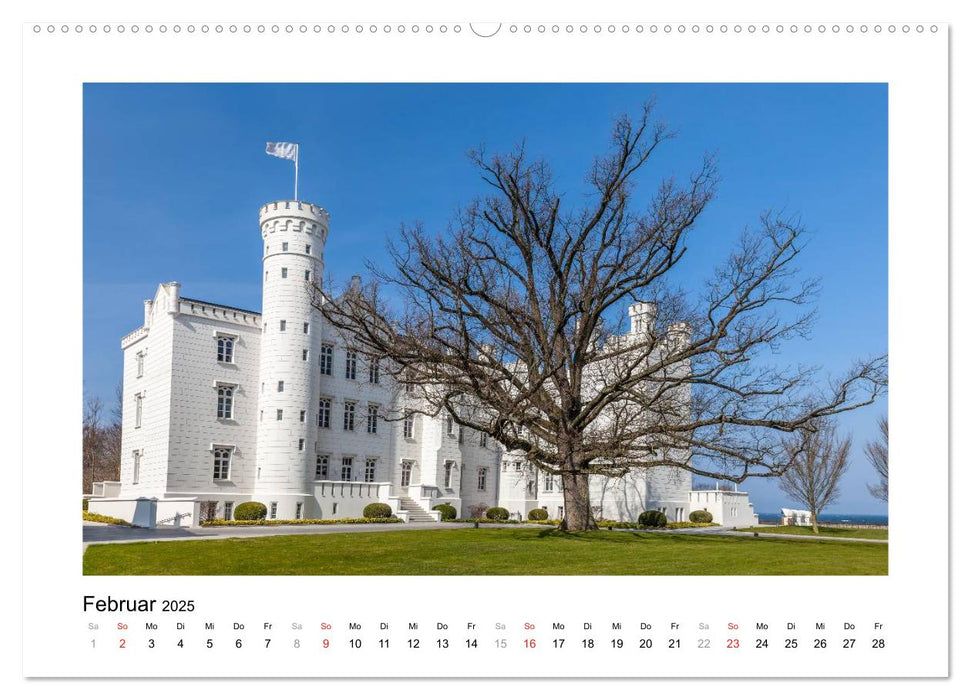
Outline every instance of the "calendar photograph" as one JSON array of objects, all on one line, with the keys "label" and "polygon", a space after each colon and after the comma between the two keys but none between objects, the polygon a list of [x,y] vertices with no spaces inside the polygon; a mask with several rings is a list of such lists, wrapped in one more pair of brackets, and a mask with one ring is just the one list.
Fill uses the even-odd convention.
[{"label": "calendar photograph", "polygon": [[724,83],[87,83],[83,85],[83,402],[80,456],[84,576],[888,576],[889,570],[888,467],[889,245],[888,84],[876,82]]}]

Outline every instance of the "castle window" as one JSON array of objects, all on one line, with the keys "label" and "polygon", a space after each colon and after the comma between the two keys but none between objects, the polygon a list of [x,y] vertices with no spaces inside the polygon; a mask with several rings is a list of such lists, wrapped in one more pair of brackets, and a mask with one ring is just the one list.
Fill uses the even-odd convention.
[{"label": "castle window", "polygon": [[280,330],[281,332],[285,332],[286,328],[286,320],[280,320]]},{"label": "castle window", "polygon": [[140,352],[136,354],[136,377],[142,377],[144,373],[144,352]]},{"label": "castle window", "polygon": [[301,410],[299,415],[299,419],[301,423],[305,423],[306,421],[306,410]]},{"label": "castle window", "polygon": [[302,352],[302,359],[303,361],[307,361],[309,356],[309,350],[307,349],[303,349]]},{"label": "castle window", "polygon": [[233,519],[233,510],[234,502],[228,501],[224,503],[224,510],[223,519],[228,521]]},{"label": "castle window", "polygon": [[311,255],[311,246],[310,244],[306,244],[305,247],[305,253],[309,255],[310,253]]},{"label": "castle window", "polygon": [[331,403],[330,399],[320,398],[319,400],[318,413],[318,427],[323,428],[330,428]]},{"label": "castle window", "polygon": [[553,491],[554,489],[555,476],[551,473],[547,472],[544,475],[544,491],[549,492]]},{"label": "castle window", "polygon": [[445,473],[444,480],[444,488],[452,488],[452,479],[455,467],[455,463],[452,461],[446,461],[444,464]]},{"label": "castle window", "polygon": [[415,419],[413,414],[409,414],[405,416],[403,423],[403,434],[404,438],[409,439],[414,439],[414,423]]},{"label": "castle window", "polygon": [[223,446],[213,448],[213,480],[228,480],[230,473],[232,449],[229,447]]},{"label": "castle window", "polygon": [[343,427],[345,431],[354,431],[355,403],[345,401],[344,406],[344,412]]},{"label": "castle window", "polygon": [[364,474],[364,481],[370,483],[375,481],[376,469],[376,461],[375,457],[366,459]]},{"label": "castle window", "polygon": [[135,428],[140,428],[142,421],[142,411],[143,397],[140,393],[135,395],[134,399],[135,401]]},{"label": "castle window", "polygon": [[329,345],[321,345],[320,366],[320,373],[328,376],[332,375],[333,353],[333,347]]},{"label": "castle window", "polygon": [[235,340],[232,336],[219,335],[217,338],[217,361],[224,363],[234,363],[234,350]]},{"label": "castle window", "polygon": [[299,520],[302,519],[302,509],[303,503],[297,503],[296,506],[295,515],[295,519]]},{"label": "castle window", "polygon": [[282,421],[283,419],[283,410],[281,409],[277,409],[277,421]]},{"label": "castle window", "polygon": [[482,467],[478,469],[477,487],[479,491],[485,491],[487,482],[488,468],[486,467]]},{"label": "castle window", "polygon": [[282,267],[281,270],[281,277],[283,278],[287,278],[288,276],[288,268],[286,267]]},{"label": "castle window", "polygon": [[401,464],[401,477],[400,484],[402,487],[406,487],[410,485],[414,463],[412,460],[403,460]]},{"label": "castle window", "polygon": [[380,377],[380,367],[379,360],[372,356],[369,360],[369,383],[378,385]]},{"label": "castle window", "polygon": [[305,439],[303,438],[299,438],[298,441],[298,451],[304,451],[305,447]]},{"label": "castle window", "polygon": [[342,459],[341,476],[341,481],[351,481],[352,479],[353,457],[345,457]]},{"label": "castle window", "polygon": [[288,250],[288,242],[283,242],[282,245],[282,251],[287,252]]},{"label": "castle window", "polygon": [[487,434],[484,432],[479,432],[479,446],[484,448],[487,447]]},{"label": "castle window", "polygon": [[329,456],[318,454],[316,459],[315,480],[325,480],[328,478]]},{"label": "castle window", "polygon": [[227,385],[217,385],[217,419],[233,419],[233,407],[234,387]]},{"label": "castle window", "polygon": [[310,279],[310,271],[309,269],[304,271],[304,279],[305,281],[309,281]]},{"label": "castle window", "polygon": [[406,393],[414,393],[415,389],[415,385],[413,379],[413,375],[409,372],[405,374],[404,388]]},{"label": "castle window", "polygon": [[357,353],[352,350],[348,350],[346,356],[345,379],[356,379]]},{"label": "castle window", "polygon": [[366,431],[370,434],[377,434],[378,416],[378,406],[374,405],[369,405],[367,408],[367,420]]},{"label": "castle window", "polygon": [[446,416],[445,421],[446,434],[450,437],[454,435],[454,429],[453,420],[451,416]]},{"label": "castle window", "polygon": [[277,519],[277,512],[278,502],[271,502],[270,507],[270,512],[269,519]]},{"label": "castle window", "polygon": [[139,484],[140,469],[141,450],[134,450],[132,454],[133,460],[133,473],[132,484]]},{"label": "castle window", "polygon": [[278,380],[278,390],[277,388],[278,393],[280,393],[284,392],[284,388],[285,384],[284,380],[280,380],[279,382]]},{"label": "castle window", "polygon": [[459,427],[458,425],[458,435],[457,439],[459,444],[465,443],[464,442],[464,427],[460,425]]},{"label": "castle window", "polygon": [[303,333],[308,335],[309,331],[309,323],[304,321],[303,326]]}]

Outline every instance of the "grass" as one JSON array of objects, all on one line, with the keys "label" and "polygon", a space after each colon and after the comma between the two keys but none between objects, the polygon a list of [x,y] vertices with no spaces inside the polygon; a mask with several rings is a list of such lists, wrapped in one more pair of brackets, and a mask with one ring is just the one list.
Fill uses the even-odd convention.
[{"label": "grass", "polygon": [[[888,541],[888,530],[868,528],[854,529],[819,526],[818,536],[856,538]],[[739,531],[750,532],[756,532],[768,534],[786,534],[793,535],[814,536],[811,526],[771,526],[769,527],[747,528],[740,528]]]},{"label": "grass", "polygon": [[85,552],[83,569],[86,575],[567,575],[887,575],[888,546],[872,543],[770,539],[622,532],[562,533],[554,529],[524,528],[472,528],[447,530],[345,533],[206,540],[90,545]]}]

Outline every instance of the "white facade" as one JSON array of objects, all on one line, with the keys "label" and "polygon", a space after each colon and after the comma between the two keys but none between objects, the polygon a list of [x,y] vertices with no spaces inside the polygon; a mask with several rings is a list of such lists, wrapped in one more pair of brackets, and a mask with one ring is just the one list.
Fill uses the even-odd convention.
[{"label": "white facade", "polygon": [[738,527],[752,527],[758,525],[758,517],[745,492],[713,490],[691,491],[691,510],[703,510],[713,514],[713,521],[725,526]]},{"label": "white facade", "polygon": [[[137,509],[154,508],[159,520],[185,525],[198,523],[201,503],[215,501],[218,517],[231,516],[236,504],[253,500],[266,504],[270,519],[358,518],[367,503],[386,502],[405,520],[438,520],[435,504],[450,503],[466,518],[476,508],[501,505],[524,520],[531,509],[544,506],[552,519],[562,516],[562,492],[559,482],[500,449],[493,440],[440,418],[415,414],[413,422],[383,418],[417,400],[364,354],[346,346],[313,308],[309,285],[322,279],[330,216],[318,206],[305,202],[279,201],[261,207],[259,221],[263,244],[263,311],[258,312],[182,297],[179,283],[161,284],[145,306],[143,325],[121,340],[124,355],[121,482],[96,484],[88,510],[131,520]],[[591,478],[591,496],[597,517],[630,521],[649,508],[663,510],[670,520],[686,520],[695,503],[688,472],[668,466],[629,474],[622,479]],[[630,338],[645,331],[652,305],[632,306]],[[137,499],[158,499],[150,506]]]}]

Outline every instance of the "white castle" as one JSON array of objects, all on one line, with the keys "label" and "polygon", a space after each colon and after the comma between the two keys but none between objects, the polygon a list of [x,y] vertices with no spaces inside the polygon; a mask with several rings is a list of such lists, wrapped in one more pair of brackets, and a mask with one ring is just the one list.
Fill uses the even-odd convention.
[{"label": "white castle", "polygon": [[[276,201],[260,208],[259,223],[264,245],[262,312],[257,312],[181,296],[178,282],[160,284],[153,299],[144,301],[144,324],[121,339],[124,359],[120,482],[96,482],[87,509],[140,524],[196,525],[214,503],[217,517],[231,519],[236,505],[250,500],[266,504],[269,519],[334,519],[360,517],[366,504],[382,501],[407,522],[439,520],[435,505],[449,503],[464,517],[498,504],[524,520],[533,508],[545,508],[552,519],[562,517],[563,499],[559,479],[536,469],[483,434],[469,434],[450,419],[415,414],[407,420],[387,421],[382,417],[409,397],[409,386],[398,386],[376,361],[345,345],[313,306],[307,283],[322,279],[330,215],[319,206],[301,201]],[[745,492],[692,491],[690,473],[672,466],[635,471],[620,479],[593,476],[590,489],[595,516],[631,522],[644,510],[659,509],[674,521],[687,521],[690,510],[709,510],[717,523],[748,526],[758,522]],[[651,304],[631,306],[631,335],[650,323]]]}]

